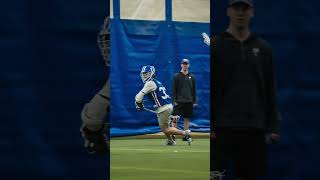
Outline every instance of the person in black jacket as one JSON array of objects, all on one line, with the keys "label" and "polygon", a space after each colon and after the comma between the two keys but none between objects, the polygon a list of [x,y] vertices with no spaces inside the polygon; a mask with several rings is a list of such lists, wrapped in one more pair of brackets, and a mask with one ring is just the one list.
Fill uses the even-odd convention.
[{"label": "person in black jacket", "polygon": [[[196,86],[196,81],[195,76],[191,73],[189,71],[189,60],[187,59],[182,59],[181,64],[181,71],[175,74],[173,80],[173,100],[174,110],[173,115],[177,116],[178,115],[183,117],[184,119],[184,130],[189,130],[189,122],[193,112],[193,107],[197,105]],[[176,121],[174,118],[173,126],[176,127]],[[185,138],[182,140],[187,141]]]},{"label": "person in black jacket", "polygon": [[226,31],[215,37],[211,43],[211,71],[212,89],[211,102],[213,110],[211,113],[212,120],[211,125],[211,157],[213,158],[211,162],[211,179],[221,179],[230,172],[227,168],[230,160],[234,166],[235,177],[239,180],[250,180],[254,179],[258,176],[264,175],[266,168],[266,141],[274,141],[279,140],[280,136],[279,127],[280,116],[278,111],[276,99],[276,89],[274,79],[274,71],[273,66],[272,51],[268,44],[262,39],[250,32],[249,27],[250,21],[254,14],[253,4],[251,0],[230,0],[227,14],[230,19],[229,27]]},{"label": "person in black jacket", "polygon": [[[109,129],[106,122],[107,116],[110,110],[110,80],[108,77],[107,81],[103,87],[89,102],[85,104],[81,113],[81,119],[82,121],[80,129],[81,134],[84,140],[84,146],[90,154],[101,154],[106,155],[109,151],[109,143],[108,139]],[[107,67],[111,66],[110,65],[110,18],[108,15],[105,20],[101,30],[98,35],[98,43],[101,54],[105,61]]]}]

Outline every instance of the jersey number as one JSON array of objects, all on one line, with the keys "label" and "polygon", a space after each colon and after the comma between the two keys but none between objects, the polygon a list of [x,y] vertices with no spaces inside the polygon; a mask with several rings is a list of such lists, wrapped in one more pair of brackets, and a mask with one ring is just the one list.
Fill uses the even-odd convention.
[{"label": "jersey number", "polygon": [[159,91],[160,91],[165,95],[160,97],[162,97],[162,99],[167,99],[171,97],[167,94],[166,95],[166,91],[165,87],[159,87]]}]

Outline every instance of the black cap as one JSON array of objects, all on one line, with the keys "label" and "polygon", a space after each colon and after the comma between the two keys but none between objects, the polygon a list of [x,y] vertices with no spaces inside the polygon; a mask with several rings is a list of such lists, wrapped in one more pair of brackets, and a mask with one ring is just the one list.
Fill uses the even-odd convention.
[{"label": "black cap", "polygon": [[251,7],[253,7],[253,3],[252,0],[229,0],[229,6],[232,6],[237,3],[242,3],[246,4]]},{"label": "black cap", "polygon": [[187,59],[182,59],[181,64],[185,63],[189,64],[189,60]]}]

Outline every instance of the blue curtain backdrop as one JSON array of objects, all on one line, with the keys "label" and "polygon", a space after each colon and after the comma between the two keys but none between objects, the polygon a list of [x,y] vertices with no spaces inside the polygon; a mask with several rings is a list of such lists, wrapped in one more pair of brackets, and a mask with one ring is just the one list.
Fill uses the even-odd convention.
[{"label": "blue curtain backdrop", "polygon": [[[156,115],[146,111],[137,111],[134,104],[134,96],[140,91],[143,86],[140,76],[141,66],[149,64],[154,65],[156,69],[156,78],[161,81],[166,88],[168,93],[172,96],[172,81],[173,75],[181,69],[180,64],[181,58],[188,58],[190,61],[190,72],[195,74],[197,81],[197,95],[199,100],[198,105],[194,110],[194,115],[191,122],[191,131],[208,132],[210,125],[209,114],[210,106],[209,99],[210,89],[209,68],[210,48],[204,44],[201,34],[203,32],[210,33],[209,21],[205,22],[172,21],[172,0],[165,0],[165,19],[160,21],[150,20],[124,19],[120,18],[121,10],[119,1],[114,1],[113,6],[114,16],[112,20],[111,35],[111,103],[111,112],[110,116],[111,124],[111,137],[134,135],[159,132],[159,129]],[[195,3],[195,10],[197,7],[197,3]],[[209,7],[208,9],[208,20],[209,18]],[[181,119],[180,123],[184,122]]]},{"label": "blue curtain backdrop", "polygon": [[[318,55],[319,50],[320,32],[320,21],[319,2],[315,0],[309,1],[300,1],[296,0],[288,1],[274,1],[260,0],[254,1],[256,12],[252,24],[252,30],[267,40],[273,48],[279,94],[279,104],[283,119],[281,123],[281,142],[276,145],[269,145],[268,157],[269,163],[268,176],[260,179],[285,180],[297,180],[320,179],[320,174],[317,166],[313,166],[319,162],[320,143],[319,122],[320,90],[320,73],[319,69],[320,63]],[[211,6],[211,24],[212,34],[215,35],[225,30],[228,24],[228,20],[226,13],[227,1],[212,1]]]},{"label": "blue curtain backdrop", "polygon": [[0,34],[1,38],[0,43],[1,58],[0,65],[0,113],[1,117],[0,144],[0,179],[66,179],[70,180],[91,179],[108,179],[108,158],[89,155],[83,150],[83,143],[79,131],[81,121],[80,114],[83,107],[103,85],[107,76],[107,71],[96,42],[96,36],[106,16],[109,12],[109,2],[104,0],[94,1],[74,0],[64,1],[60,0],[50,1],[33,1],[16,0],[3,2],[0,8]]}]

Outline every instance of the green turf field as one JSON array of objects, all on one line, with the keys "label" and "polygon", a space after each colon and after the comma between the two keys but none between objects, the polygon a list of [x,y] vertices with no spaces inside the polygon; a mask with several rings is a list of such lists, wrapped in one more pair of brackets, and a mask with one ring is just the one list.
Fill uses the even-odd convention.
[{"label": "green turf field", "polygon": [[190,146],[185,142],[180,139],[177,140],[177,146],[167,146],[163,145],[164,139],[128,139],[122,140],[111,140],[111,164],[110,173],[111,180],[209,180],[210,178],[209,174],[210,164],[210,144],[209,139],[195,139],[192,145]]}]

